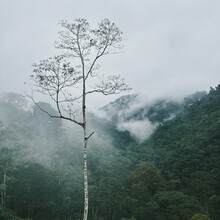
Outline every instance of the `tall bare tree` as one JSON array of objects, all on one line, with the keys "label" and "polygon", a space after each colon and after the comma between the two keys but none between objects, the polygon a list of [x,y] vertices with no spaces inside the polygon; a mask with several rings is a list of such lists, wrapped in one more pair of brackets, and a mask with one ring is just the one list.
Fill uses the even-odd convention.
[{"label": "tall bare tree", "polygon": [[[76,124],[83,129],[83,138],[84,142],[83,151],[83,162],[84,166],[83,170],[84,176],[84,211],[83,220],[87,220],[88,216],[88,184],[87,161],[87,150],[88,140],[90,139],[94,132],[89,133],[87,126],[87,116],[86,112],[87,102],[87,96],[96,93],[100,93],[107,96],[107,95],[118,94],[123,91],[130,90],[129,86],[124,81],[119,75],[109,76],[106,78],[99,73],[98,61],[104,56],[117,53],[121,47],[120,43],[122,40],[122,33],[116,25],[107,19],[100,22],[97,29],[91,29],[88,22],[84,19],[76,19],[73,24],[66,21],[61,21],[61,25],[64,31],[59,32],[59,40],[55,42],[55,46],[62,51],[62,55],[55,56],[33,65],[34,68],[31,77],[33,81],[33,85],[37,87],[37,91],[49,96],[56,106],[58,113],[57,115],[53,115],[44,109],[32,98],[36,105],[44,112],[53,118],[58,118],[70,121]],[[80,103],[80,107],[76,108],[78,102]]]}]

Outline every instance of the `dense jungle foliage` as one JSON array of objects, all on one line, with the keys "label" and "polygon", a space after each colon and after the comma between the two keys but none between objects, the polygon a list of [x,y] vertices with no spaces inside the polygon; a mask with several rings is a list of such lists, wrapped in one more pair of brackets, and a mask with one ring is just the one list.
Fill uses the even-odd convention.
[{"label": "dense jungle foliage", "polygon": [[[188,97],[182,102],[162,100],[153,103],[149,106],[139,108],[126,116],[124,120],[142,120],[147,119],[157,127],[147,140],[140,142],[127,131],[118,131],[117,124],[123,114],[123,111],[118,114],[118,109],[128,109],[127,98],[123,97],[103,108],[107,113],[111,112],[110,119],[99,118],[90,112],[89,117],[89,123],[95,134],[90,143],[88,163],[89,173],[89,219],[94,220],[214,220],[220,220],[220,85],[207,93],[201,92]],[[75,220],[81,218],[83,207],[82,151],[80,138],[81,134],[72,124],[49,118],[35,106],[28,106],[27,100],[24,96],[13,93],[2,93],[0,99],[0,219],[13,220],[27,219],[42,220]],[[39,104],[51,112],[55,111],[49,104],[43,102]],[[130,96],[130,102],[136,97]]]}]

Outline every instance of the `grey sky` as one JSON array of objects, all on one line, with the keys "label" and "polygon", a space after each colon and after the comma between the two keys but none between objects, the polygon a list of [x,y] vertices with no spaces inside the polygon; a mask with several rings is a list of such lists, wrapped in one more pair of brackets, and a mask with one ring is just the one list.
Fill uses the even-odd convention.
[{"label": "grey sky", "polygon": [[[0,40],[0,91],[8,91],[23,92],[28,90],[24,84],[29,78],[32,63],[56,54],[54,47],[54,42],[57,38],[57,33],[60,29],[58,22],[64,20],[72,21],[76,18],[81,17],[85,18],[94,25],[104,18],[108,18],[119,26],[124,33],[124,51],[119,55],[114,55],[110,57],[101,64],[103,73],[112,74],[121,74],[131,86],[134,92],[143,94],[149,97],[161,97],[166,96],[179,97],[184,96],[198,90],[208,90],[210,86],[215,86],[220,83],[220,0],[214,0],[104,0],[28,0],[0,0],[0,27],[1,31]],[[105,104],[110,100],[97,97],[90,102],[100,106]]]}]

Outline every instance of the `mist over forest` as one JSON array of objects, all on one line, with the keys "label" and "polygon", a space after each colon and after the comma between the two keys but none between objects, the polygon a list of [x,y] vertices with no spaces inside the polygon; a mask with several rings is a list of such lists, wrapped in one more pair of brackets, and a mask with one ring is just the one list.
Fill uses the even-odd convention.
[{"label": "mist over forest", "polygon": [[[141,100],[137,94],[122,96],[102,108],[103,113],[101,118],[90,111],[88,118],[89,129],[95,132],[89,144],[88,151],[89,191],[90,198],[89,219],[99,220],[134,219],[140,220],[151,219],[209,219],[218,220],[220,207],[220,153],[219,149],[220,111],[220,85],[207,92],[197,92],[180,101],[160,99],[149,102]],[[1,202],[0,214],[2,219],[34,219],[38,220],[59,219],[80,219],[83,208],[82,139],[82,133],[72,123],[49,117],[35,105],[24,95],[11,92],[0,93],[0,160]],[[40,106],[52,113],[57,114],[56,110],[47,102],[38,102]]]},{"label": "mist over forest", "polygon": [[22,0],[0,0],[0,193],[0,220],[220,220],[220,214],[220,55],[220,12],[220,0],[138,0],[104,1],[40,0],[36,1]]}]

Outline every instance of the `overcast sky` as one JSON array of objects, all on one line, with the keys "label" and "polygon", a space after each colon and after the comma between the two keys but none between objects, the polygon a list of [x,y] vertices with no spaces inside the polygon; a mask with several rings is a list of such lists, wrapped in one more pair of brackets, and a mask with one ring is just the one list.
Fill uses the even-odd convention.
[{"label": "overcast sky", "polygon": [[[22,93],[28,90],[23,82],[28,81],[31,71],[31,65],[39,60],[55,55],[54,42],[58,37],[57,33],[60,29],[58,22],[65,19],[70,22],[79,17],[86,18],[93,26],[106,17],[115,23],[124,32],[124,48],[122,54],[110,56],[106,62],[101,64],[103,73],[112,74],[121,74],[133,89],[132,93],[140,93],[148,97],[161,97],[166,96],[181,97],[199,90],[208,90],[210,86],[217,86],[220,82],[220,0],[214,0],[110,0],[11,0],[0,0],[0,91],[12,91]],[[102,106],[115,97],[105,100],[97,97],[91,101],[97,106]]]}]

